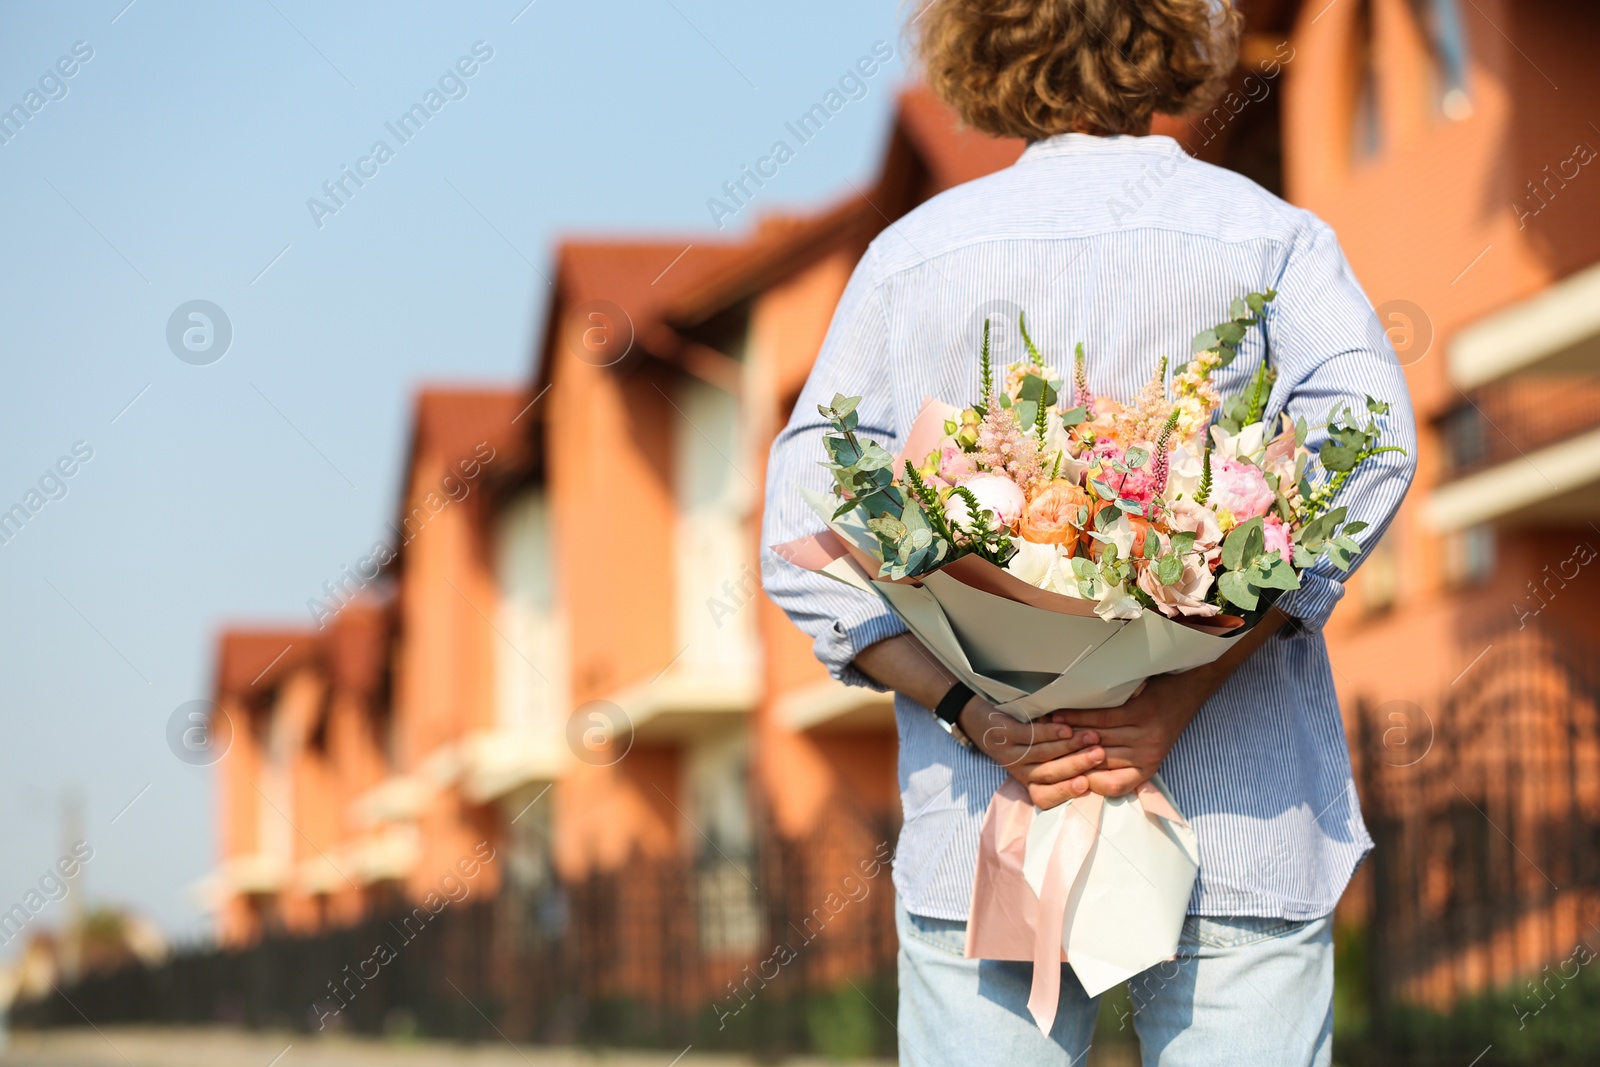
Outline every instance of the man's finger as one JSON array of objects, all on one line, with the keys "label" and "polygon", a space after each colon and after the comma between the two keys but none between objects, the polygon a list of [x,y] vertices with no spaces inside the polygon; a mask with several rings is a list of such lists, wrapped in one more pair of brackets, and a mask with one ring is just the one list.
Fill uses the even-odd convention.
[{"label": "man's finger", "polygon": [[1081,776],[1058,783],[1043,785],[1032,785],[1028,787],[1030,798],[1037,808],[1045,810],[1055,807],[1069,800],[1085,795],[1088,791],[1087,779]]},{"label": "man's finger", "polygon": [[1072,728],[1063,724],[1045,723],[1023,723],[1002,714],[990,714],[983,728],[983,736],[989,744],[1031,745],[1070,738],[1074,732]]},{"label": "man's finger", "polygon": [[1091,732],[1082,732],[1070,739],[1026,746],[1010,746],[1002,752],[998,761],[1006,765],[1036,764],[1050,761],[1079,751],[1098,742],[1096,735]]},{"label": "man's finger", "polygon": [[1140,768],[1129,767],[1112,770],[1099,770],[1087,775],[1089,788],[1096,793],[1108,797],[1117,797],[1126,795],[1134,791],[1147,777]]},{"label": "man's finger", "polygon": [[1032,766],[1025,772],[1028,784],[1052,784],[1066,781],[1094,770],[1102,765],[1105,753],[1098,745],[1084,751]]},{"label": "man's finger", "polygon": [[[1152,733],[1147,726],[1098,726],[1092,728],[1102,743],[1108,748],[1121,747],[1135,747],[1148,744],[1152,741]],[[1091,728],[1080,727],[1080,732]]]},{"label": "man's finger", "polygon": [[1080,729],[1089,727],[1102,728],[1136,725],[1137,721],[1130,717],[1125,707],[1100,709],[1072,709],[1057,713],[1072,727]]}]

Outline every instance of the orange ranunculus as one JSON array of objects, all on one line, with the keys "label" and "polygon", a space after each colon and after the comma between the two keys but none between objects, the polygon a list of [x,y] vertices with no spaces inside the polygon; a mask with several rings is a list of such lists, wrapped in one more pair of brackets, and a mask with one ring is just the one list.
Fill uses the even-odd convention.
[{"label": "orange ranunculus", "polygon": [[1023,513],[1020,530],[1023,539],[1036,543],[1061,545],[1068,556],[1075,552],[1081,536],[1078,520],[1080,509],[1090,507],[1091,499],[1083,488],[1066,479],[1055,479],[1033,494]]},{"label": "orange ranunculus", "polygon": [[[1153,524],[1143,516],[1125,513],[1127,519],[1134,536],[1133,543],[1130,554],[1135,557],[1141,556],[1143,552],[1147,533],[1154,529],[1165,534],[1165,527]],[[1096,499],[1090,506],[1090,524],[1092,529],[1095,515],[1110,505],[1109,501]],[[1098,561],[1101,555],[1102,543],[1092,538],[1087,538],[1090,557]]]}]

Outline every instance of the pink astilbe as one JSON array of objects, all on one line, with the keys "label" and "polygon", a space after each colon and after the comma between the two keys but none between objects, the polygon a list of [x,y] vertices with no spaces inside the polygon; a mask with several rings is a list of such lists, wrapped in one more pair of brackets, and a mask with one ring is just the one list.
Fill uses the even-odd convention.
[{"label": "pink astilbe", "polygon": [[1179,411],[1173,410],[1169,416],[1156,442],[1153,466],[1153,477],[1156,493],[1161,494],[1165,492],[1168,483],[1172,432],[1179,423],[1181,415]]},{"label": "pink astilbe", "polygon": [[1000,397],[996,393],[988,399],[986,416],[978,429],[975,457],[981,469],[1003,472],[1025,490],[1047,477],[1036,440],[1018,421],[1012,409],[1000,406]]},{"label": "pink astilbe", "polygon": [[1166,396],[1165,377],[1167,362],[1163,357],[1149,381],[1135,400],[1116,416],[1114,435],[1123,444],[1141,441],[1156,441],[1169,419],[1175,405]]},{"label": "pink astilbe", "polygon": [[1088,411],[1092,413],[1095,409],[1096,398],[1089,384],[1086,369],[1086,358],[1083,344],[1079,343],[1076,348],[1075,359],[1074,384],[1074,399],[1075,405],[1084,407]]}]

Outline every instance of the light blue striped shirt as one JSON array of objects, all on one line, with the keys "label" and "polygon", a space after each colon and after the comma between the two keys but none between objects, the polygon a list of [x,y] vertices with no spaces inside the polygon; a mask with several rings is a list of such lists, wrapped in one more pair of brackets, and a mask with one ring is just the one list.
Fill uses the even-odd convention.
[{"label": "light blue striped shirt", "polygon": [[[771,449],[763,544],[777,544],[821,530],[796,487],[830,488],[817,407],[839,393],[861,396],[861,432],[894,452],[927,395],[962,404],[975,399],[979,340],[984,316],[994,318],[1000,363],[1023,359],[1015,310],[1027,311],[1029,332],[1058,371],[1069,375],[1072,345],[1084,341],[1094,393],[1131,400],[1166,354],[1172,375],[1186,363],[1194,334],[1225,320],[1232,299],[1271,287],[1281,294],[1216,381],[1225,396],[1239,391],[1268,351],[1278,376],[1268,410],[1269,426],[1283,410],[1317,428],[1341,400],[1363,411],[1367,394],[1391,402],[1384,441],[1407,449],[1370,460],[1348,481],[1338,502],[1370,527],[1356,538],[1366,549],[1381,536],[1411,482],[1417,441],[1405,379],[1381,327],[1328,226],[1236,174],[1193,160],[1169,137],[1101,138],[1071,133],[1030,146],[1016,165],[933,198],[879,234],[853,274],[791,421]],[[1162,775],[1197,833],[1202,863],[1189,910],[1200,915],[1312,918],[1330,913],[1372,843],[1361,817],[1322,627],[1343,592],[1342,575],[1324,560],[1278,603],[1302,624],[1269,640],[1203,707],[1164,761]],[[896,889],[912,913],[952,920],[967,918],[982,816],[1006,772],[985,756],[956,744],[926,709],[902,696],[896,702],[904,824],[893,870]],[[766,591],[815,642],[815,653],[837,678],[870,685],[850,664],[861,648],[905,630],[882,601],[774,559],[766,560]],[[1326,435],[1312,431],[1313,451]]]}]

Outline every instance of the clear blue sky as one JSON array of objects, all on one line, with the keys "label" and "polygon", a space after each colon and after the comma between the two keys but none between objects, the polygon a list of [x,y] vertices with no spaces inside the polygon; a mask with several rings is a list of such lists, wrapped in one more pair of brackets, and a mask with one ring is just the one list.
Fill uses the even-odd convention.
[{"label": "clear blue sky", "polygon": [[[82,887],[90,900],[134,906],[185,937],[203,928],[184,890],[215,863],[212,774],[174,759],[163,732],[176,706],[209,694],[214,633],[226,621],[305,623],[307,598],[375,541],[393,510],[413,389],[420,381],[521,381],[530,371],[532,341],[545,310],[551,246],[562,233],[713,233],[706,202],[882,39],[901,49],[893,0],[828,0],[755,4],[722,0],[455,0],[448,4],[289,0],[102,0],[0,5],[0,108],[38,107],[0,148],[5,235],[0,244],[0,511],[20,503],[79,441],[92,450],[12,540],[0,552],[0,911],[16,904],[60,854],[62,791],[81,790],[93,856]],[[820,206],[874,173],[904,65],[897,58],[733,220],[748,227],[760,210]],[[233,327],[230,349],[209,366],[181,362],[167,344],[167,322],[179,305],[201,298],[222,307]],[[481,41],[494,51],[414,139],[402,145],[384,129]],[[395,152],[319,229],[306,202],[382,138]],[[66,910],[55,904],[39,921],[59,922]]]}]

